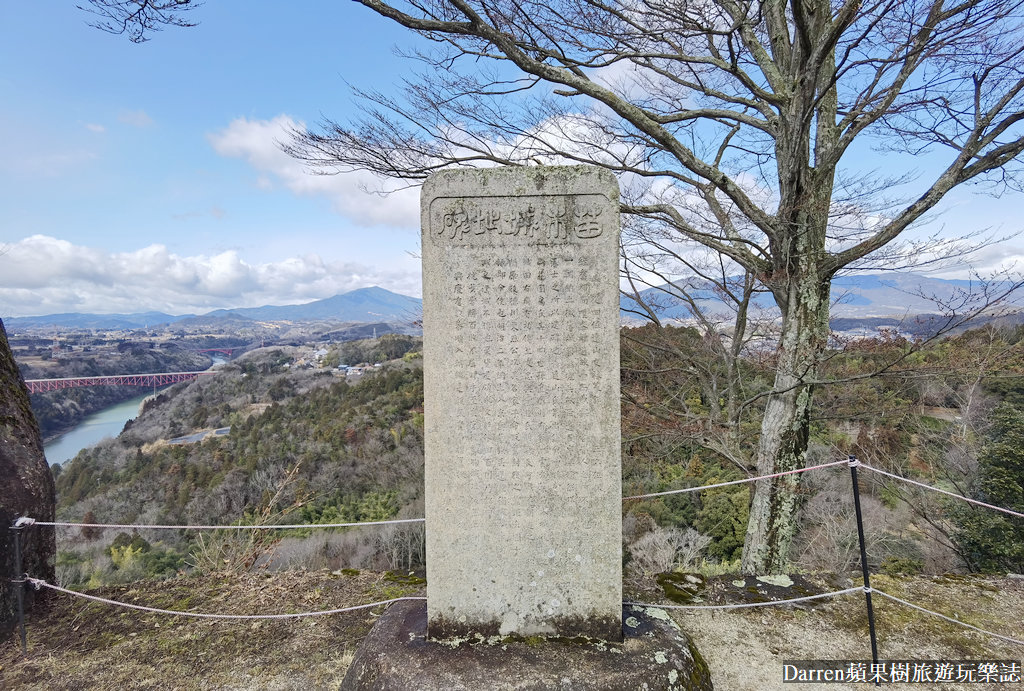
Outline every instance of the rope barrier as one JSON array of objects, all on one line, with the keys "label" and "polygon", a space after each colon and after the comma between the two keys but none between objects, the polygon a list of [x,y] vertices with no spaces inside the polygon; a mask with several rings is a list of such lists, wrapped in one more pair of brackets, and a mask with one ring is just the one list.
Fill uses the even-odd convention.
[{"label": "rope barrier", "polygon": [[[153,613],[196,618],[230,620],[271,620],[294,619],[338,614],[392,604],[401,601],[426,601],[424,596],[405,596],[372,603],[341,608],[308,612],[274,614],[236,615],[169,610],[127,603],[78,592],[48,583],[44,580],[29,577],[17,582],[29,582],[37,589],[43,587],[90,601]],[[863,591],[871,592],[921,612],[935,616],[954,624],[1024,647],[1024,640],[996,633],[925,608],[879,590],[860,587],[852,587],[846,589],[789,599],[750,603],[715,605],[667,605],[626,601],[622,604],[626,606],[681,610],[731,610],[790,604],[827,598]]]},{"label": "rope barrier", "polygon": [[787,471],[737,480],[698,487],[686,488],[674,490],[623,497],[623,501],[637,499],[649,498],[697,491],[734,485],[791,475],[840,465],[848,465],[848,460],[841,460],[794,470]]},{"label": "rope barrier", "polygon": [[37,588],[43,587],[84,599],[111,605],[154,613],[206,619],[238,619],[245,620],[284,619],[331,615],[386,605],[405,600],[426,600],[426,597],[412,596],[401,597],[373,603],[336,609],[297,613],[248,615],[230,615],[169,610],[126,603],[78,592],[54,585],[40,579],[28,578],[27,580]]},{"label": "rope barrier", "polygon": [[892,473],[878,469],[860,462],[858,467],[901,481],[955,498],[987,508],[1002,512],[1017,517],[1024,518],[1024,513],[1019,512],[990,504],[961,495],[941,489]]},{"label": "rope barrier", "polygon": [[966,623],[954,618],[932,611],[876,589],[872,589],[872,592],[899,603],[917,610],[940,618],[963,627],[1019,645],[1024,646],[1024,640],[1014,638],[989,631]]},{"label": "rope barrier", "polygon": [[[193,530],[266,530],[311,529],[339,528],[424,522],[426,518],[399,519],[378,521],[314,524],[254,525],[161,525],[55,522],[45,522],[26,517],[17,518],[15,527],[36,525],[41,526],[116,529]],[[841,460],[778,473],[701,486],[624,497],[623,501],[648,498],[700,491],[769,479],[842,465],[854,465],[873,472],[955,498],[1017,517],[1024,518],[1023,513],[990,504],[931,486],[905,477],[884,471],[858,461]]]},{"label": "rope barrier", "polygon": [[[316,524],[258,525],[187,525],[91,523],[38,521],[28,517],[21,517],[15,522],[16,527],[37,525],[43,526],[79,528],[172,530],[271,530],[339,528],[424,522],[426,518],[399,519],[379,521]],[[624,497],[622,501],[705,490],[768,479],[846,464],[847,460],[842,460],[778,473],[697,487]]]},{"label": "rope barrier", "polygon": [[[26,578],[25,580],[37,588],[43,587],[84,599],[106,604],[155,613],[198,618],[223,619],[282,619],[329,615],[384,605],[405,600],[426,600],[425,597],[413,596],[401,597],[373,603],[337,609],[298,613],[253,615],[230,615],[169,610],[127,603],[78,592],[51,584],[42,579]],[[703,609],[737,609],[778,605],[784,605],[832,597],[860,591],[857,586],[842,590],[784,600],[777,600],[753,603],[714,605],[666,605],[625,601],[622,605],[670,609],[696,610]]]},{"label": "rope barrier", "polygon": [[[37,589],[44,587],[76,597],[105,604],[154,613],[205,619],[240,620],[278,620],[330,615],[372,608],[409,600],[423,601],[425,597],[412,596],[400,597],[362,605],[320,611],[278,614],[236,615],[178,611],[131,604],[74,591],[26,576],[11,583],[30,583]],[[44,526],[113,529],[191,530],[281,530],[354,527],[377,525],[387,525],[424,522],[425,518],[398,519],[377,521],[318,524],[264,525],[160,525],[51,522],[40,521],[27,517],[19,517],[11,528],[18,529],[35,525]],[[791,604],[828,598],[861,591],[869,595],[873,593],[921,612],[935,616],[954,624],[1024,647],[1024,640],[989,631],[917,605],[879,590],[865,586],[789,599],[750,603],[715,605],[667,605],[633,602],[622,602],[626,606],[658,608],[676,610],[731,610]],[[842,465],[862,468],[913,485],[1017,517],[1024,518],[1022,513],[973,499],[873,467],[851,458],[772,474],[696,487],[623,497],[623,501],[693,492],[753,482]]]},{"label": "rope barrier", "polygon": [[762,602],[718,605],[667,605],[631,602],[623,602],[624,605],[662,608],[666,609],[689,610],[723,609],[739,609],[789,604],[826,598],[862,591],[861,587],[853,587],[842,590],[783,600],[775,600]]},{"label": "rope barrier", "polygon": [[60,522],[45,522],[28,519],[33,525],[44,526],[92,528],[172,530],[258,530],[335,528],[412,523],[417,522],[424,522],[426,518],[414,518],[410,519],[399,519],[379,521],[315,524],[256,525],[165,525],[119,524]]},{"label": "rope barrier", "polygon": [[[114,529],[191,530],[280,530],[340,528],[425,522],[425,518],[398,519],[378,521],[313,524],[254,525],[161,525],[55,522],[38,521],[27,517],[19,517],[13,527],[40,526]],[[1024,513],[990,504],[948,491],[873,467],[856,460],[841,460],[777,473],[695,487],[622,497],[624,501],[695,492],[769,479],[842,465],[853,465],[888,477],[974,504],[1024,519]]]}]

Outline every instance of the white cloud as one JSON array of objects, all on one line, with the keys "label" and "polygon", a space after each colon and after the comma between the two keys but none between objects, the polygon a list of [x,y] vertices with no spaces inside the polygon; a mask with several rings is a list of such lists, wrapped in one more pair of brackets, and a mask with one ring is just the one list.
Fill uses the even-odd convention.
[{"label": "white cloud", "polygon": [[94,123],[86,123],[85,126],[89,131],[96,133],[103,133],[107,130],[102,124]]},{"label": "white cloud", "polygon": [[965,259],[928,273],[937,277],[945,278],[968,279],[977,276],[985,278],[1007,274],[1019,277],[1024,271],[1024,246],[1018,242],[1007,241],[997,243],[987,244],[979,248]]},{"label": "white cloud", "polygon": [[123,123],[135,127],[141,128],[150,126],[154,124],[153,120],[144,110],[139,110],[129,111],[125,110],[120,112],[118,116],[118,120]]},{"label": "white cloud", "polygon": [[320,175],[311,173],[302,163],[290,157],[281,150],[280,143],[288,141],[291,131],[305,128],[305,124],[285,115],[280,115],[270,120],[253,120],[238,118],[221,131],[208,135],[208,139],[216,152],[222,156],[243,159],[260,174],[254,184],[261,189],[271,189],[277,184],[283,185],[293,193],[304,196],[321,196],[330,199],[335,211],[361,227],[384,226],[415,228],[419,225],[419,195],[417,189],[404,189],[392,192],[386,197],[367,190],[396,189],[387,182],[367,172],[353,172],[334,175]]},{"label": "white cloud", "polygon": [[327,261],[315,254],[292,257],[269,263],[249,263],[233,249],[214,255],[178,256],[159,243],[128,252],[110,252],[43,235],[34,235],[4,246],[0,256],[0,317],[36,315],[65,312],[128,313],[155,310],[176,314],[204,313],[213,309],[303,303],[375,284],[403,294],[419,295],[420,276],[412,270],[384,270],[351,262]]}]

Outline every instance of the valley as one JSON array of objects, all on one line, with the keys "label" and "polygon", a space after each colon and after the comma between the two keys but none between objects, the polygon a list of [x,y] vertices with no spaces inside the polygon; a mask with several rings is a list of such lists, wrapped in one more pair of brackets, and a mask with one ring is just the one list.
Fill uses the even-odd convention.
[{"label": "valley", "polygon": [[[214,375],[153,392],[122,427],[56,468],[59,516],[66,521],[222,524],[273,520],[291,523],[352,521],[422,516],[422,383],[420,347],[414,322],[343,323],[337,320],[261,322],[262,335],[233,331],[234,317],[219,316],[204,331],[195,323],[184,331],[181,321],[134,330],[36,325],[11,333],[15,354],[26,378],[204,369],[223,358]],[[971,488],[977,470],[956,461],[963,454],[976,458],[998,402],[1021,404],[1021,327],[989,325],[932,343],[908,340],[890,331],[876,337],[839,341],[822,373],[836,382],[819,388],[808,464],[854,455],[882,468],[947,486]],[[758,417],[757,392],[770,385],[771,360],[754,347],[738,359],[736,372],[721,369],[695,329],[680,326],[622,329],[623,488],[627,496],[748,477]],[[198,569],[201,549],[224,553],[217,568],[243,569],[258,563],[269,568],[414,568],[422,565],[421,533],[418,528],[369,537],[342,531],[321,536],[274,534],[255,550],[234,555],[230,539],[199,545],[193,535],[139,534],[151,554],[126,568],[110,551],[117,534],[62,535],[61,577],[67,584],[109,583]],[[746,521],[747,488],[740,486],[707,493],[664,497],[624,507],[625,560],[646,571],[704,564],[713,571],[736,569]],[[952,508],[925,496],[874,483],[865,500],[877,521],[869,536],[869,556],[875,564],[891,563],[925,573],[959,570],[972,563]],[[804,527],[797,534],[796,563],[805,569],[851,569],[857,557],[839,533],[824,531],[823,525],[849,526],[851,508],[841,483],[808,477]],[[32,404],[48,439],[97,410],[141,394],[137,387],[89,387],[32,395]],[[673,549],[663,561],[651,560],[652,545],[682,544],[688,539],[700,547],[683,561]],[[732,398],[755,402],[730,414]]]},{"label": "valley", "polygon": [[[421,343],[416,336],[370,331],[370,339],[332,340],[337,324],[288,323],[289,340],[252,343],[228,330],[190,334],[87,331],[61,336],[59,353],[21,333],[15,334],[23,372],[98,372],[101,360],[152,370],[209,365],[211,347],[233,352],[211,375],[152,393],[116,437],[101,440],[53,469],[58,493],[58,521],[184,525],[277,525],[375,521],[423,517],[423,391]],[[983,452],[1001,425],[1018,425],[999,405],[1024,403],[1022,328],[989,325],[927,345],[890,334],[847,342],[832,352],[822,372],[836,383],[819,388],[808,465],[854,455],[872,465],[937,486],[968,489],[980,482]],[[230,601],[244,602],[255,577],[307,584],[337,593],[338,602],[357,602],[389,593],[416,593],[421,584],[391,584],[382,573],[423,575],[425,556],[421,523],[360,528],[204,532],[82,528],[59,530],[57,572],[60,584],[125,599],[127,591],[151,601],[166,588],[189,590],[197,579],[215,577],[240,584]],[[759,408],[751,405],[732,430],[723,420],[725,374],[696,330],[679,326],[622,328],[623,492],[633,495],[733,481],[750,475],[735,461],[749,457]],[[698,574],[712,588],[728,587],[739,568],[749,489],[741,485],[623,503],[623,572],[640,599],[671,597],[657,574]],[[975,521],[949,502],[867,477],[863,487],[869,562],[891,588],[937,593],[927,574],[972,571],[1004,573],[1022,562],[1017,552],[992,559],[986,537],[1014,527]],[[816,473],[804,480],[800,531],[795,546],[794,568],[846,584],[858,565],[848,481],[841,473]],[[723,669],[732,650],[714,645],[718,635],[737,637],[746,623],[686,614],[687,623]],[[752,350],[739,360],[739,395],[752,398],[770,382],[771,360]],[[784,613],[748,617],[753,622],[769,620],[791,647],[807,644],[807,626],[834,632],[834,625],[811,623]],[[728,682],[738,688],[758,688],[777,657],[775,650],[758,651],[761,666]],[[916,651],[928,642],[891,606],[884,610]],[[955,643],[957,631],[941,654],[983,654],[995,648]],[[353,617],[335,625],[358,641],[366,628],[365,620]],[[824,608],[840,618],[854,616],[856,605],[841,603]],[[1005,622],[992,611],[984,625],[1004,631]],[[273,636],[306,645],[282,626]],[[42,411],[71,408],[43,397]],[[859,635],[843,634],[854,657]],[[1016,581],[994,586],[1015,593]],[[221,667],[202,667],[219,679]]]}]

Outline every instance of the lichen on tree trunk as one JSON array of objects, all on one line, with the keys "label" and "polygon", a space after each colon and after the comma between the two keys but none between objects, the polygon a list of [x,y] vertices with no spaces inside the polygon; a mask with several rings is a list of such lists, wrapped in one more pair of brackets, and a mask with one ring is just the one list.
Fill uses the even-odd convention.
[{"label": "lichen on tree trunk", "polygon": [[[779,303],[783,306],[783,321],[777,353],[779,358],[773,390],[768,398],[762,422],[757,458],[757,475],[767,475],[804,468],[810,432],[810,420],[816,364],[827,346],[829,334],[829,304],[830,280],[808,272],[790,278],[785,287],[787,294]],[[800,473],[755,483],[741,566],[744,573],[759,574],[782,574],[788,567],[790,546],[797,529]]]},{"label": "lichen on tree trunk", "polygon": [[[38,426],[30,407],[28,391],[21,377],[8,343],[5,330],[0,320],[0,639],[8,637],[17,622],[16,600],[17,586],[9,581],[15,576],[14,551],[15,532],[10,529],[17,517],[25,516],[44,521],[53,521],[55,512],[55,494],[53,477],[45,458]],[[56,549],[54,528],[37,526],[22,530],[22,572],[52,582],[55,577],[55,559]],[[33,599],[38,599],[34,590],[26,589],[26,605],[31,606]]]}]

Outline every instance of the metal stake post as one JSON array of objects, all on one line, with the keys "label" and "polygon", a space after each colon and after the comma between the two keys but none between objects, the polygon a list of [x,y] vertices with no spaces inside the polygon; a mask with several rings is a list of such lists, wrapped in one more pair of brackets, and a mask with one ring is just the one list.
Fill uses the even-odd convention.
[{"label": "metal stake post", "polygon": [[858,483],[857,470],[859,463],[852,454],[849,458],[849,465],[851,474],[856,518],[860,550],[861,562],[865,594],[873,663],[878,664],[878,655],[876,634],[871,595],[870,580],[866,550]]},{"label": "metal stake post", "polygon": [[10,528],[14,533],[15,578],[11,582],[15,589],[18,614],[21,643],[23,655],[27,655],[27,643],[24,616],[24,593],[25,579],[22,567],[22,532],[24,528],[18,524]]}]

